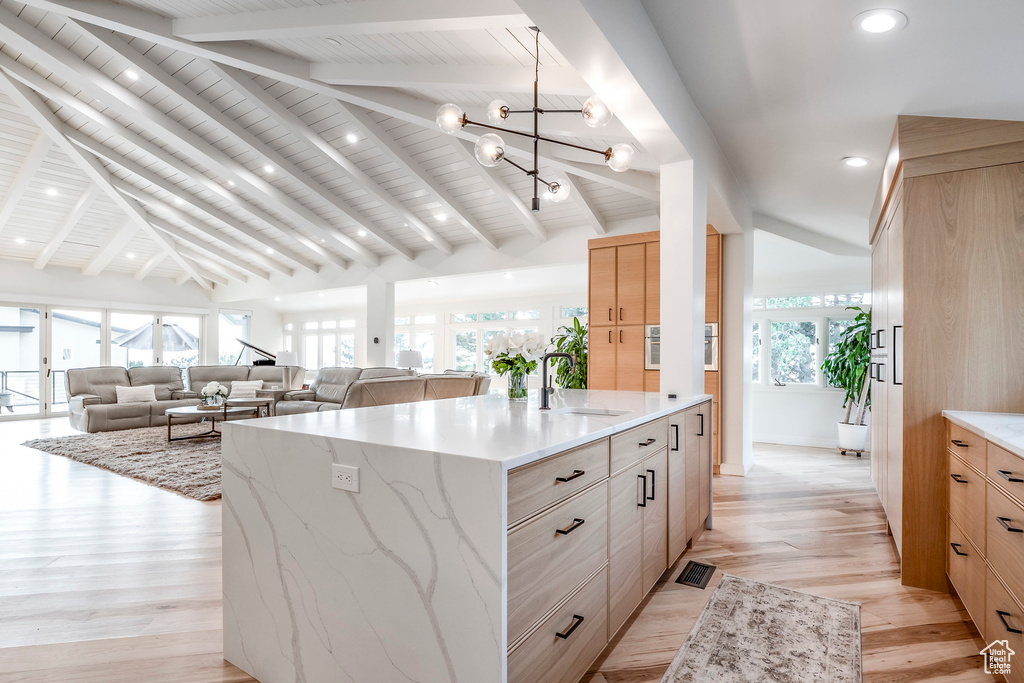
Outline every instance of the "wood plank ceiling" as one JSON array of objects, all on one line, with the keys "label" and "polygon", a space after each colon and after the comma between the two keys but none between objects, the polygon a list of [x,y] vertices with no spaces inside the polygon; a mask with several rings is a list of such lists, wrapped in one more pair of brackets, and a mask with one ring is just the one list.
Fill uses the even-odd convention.
[{"label": "wood plank ceiling", "polygon": [[[541,176],[572,182],[570,202],[545,205],[538,215],[527,210],[533,181],[508,164],[490,172],[472,160],[472,134],[443,135],[432,122],[437,104],[453,100],[481,121],[486,103],[499,96],[517,107],[530,107],[533,56],[529,22],[509,0],[483,0],[470,8],[451,0],[390,0],[327,4],[279,0],[137,0],[123,4],[60,0],[0,1],[0,258],[32,262],[36,268],[69,266],[90,274],[112,272],[195,281],[206,289],[227,283],[358,264],[373,269],[384,259],[410,259],[433,249],[447,255],[476,242],[495,250],[517,237],[542,241],[557,231],[587,225],[598,235],[616,222],[656,213],[658,181],[647,155],[618,121],[594,131],[573,115],[548,115],[543,130],[566,141],[602,149],[623,140],[638,146],[637,169],[616,175],[597,156],[549,145],[542,149]],[[542,35],[542,107],[579,109],[587,95],[585,86]],[[511,153],[527,164],[528,146],[506,134]],[[522,116],[509,127],[527,128]]]}]

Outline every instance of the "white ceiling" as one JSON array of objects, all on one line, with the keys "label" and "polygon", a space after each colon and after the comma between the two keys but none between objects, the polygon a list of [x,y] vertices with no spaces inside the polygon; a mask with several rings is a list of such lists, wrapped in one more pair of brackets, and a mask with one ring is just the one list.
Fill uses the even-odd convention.
[{"label": "white ceiling", "polygon": [[[897,114],[1024,120],[1020,70],[1024,57],[1024,42],[1019,35],[1024,22],[1024,3],[1000,0],[815,0],[642,0],[684,83],[714,133],[755,210],[852,243],[866,244],[868,217]],[[905,30],[873,36],[851,27],[857,13],[880,6],[900,10],[910,19]],[[865,156],[873,163],[859,170],[840,164],[842,156]]]},{"label": "white ceiling", "polygon": [[754,234],[753,286],[755,295],[789,295],[828,292],[826,291],[845,292],[869,291],[871,279],[871,260],[869,256],[859,257],[833,254],[757,229]]}]

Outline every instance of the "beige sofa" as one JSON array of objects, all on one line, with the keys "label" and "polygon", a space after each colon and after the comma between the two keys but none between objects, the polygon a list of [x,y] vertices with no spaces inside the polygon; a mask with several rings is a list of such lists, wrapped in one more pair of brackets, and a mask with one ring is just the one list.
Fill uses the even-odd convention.
[{"label": "beige sofa", "polygon": [[232,381],[246,381],[263,380],[265,389],[278,384],[283,389],[301,389],[305,370],[297,366],[267,366],[217,365],[215,366],[194,366],[186,369],[186,377],[188,390],[199,393],[210,381],[215,381],[225,386],[230,393]]},{"label": "beige sofa", "polygon": [[[67,370],[65,377],[66,388],[69,399],[69,421],[74,428],[88,433],[164,425],[166,421],[165,411],[170,408],[199,404],[198,395],[185,390],[180,369],[174,366],[134,367],[126,370],[122,367],[110,366]],[[157,401],[153,402],[117,404],[116,387],[140,386],[154,384]]]}]

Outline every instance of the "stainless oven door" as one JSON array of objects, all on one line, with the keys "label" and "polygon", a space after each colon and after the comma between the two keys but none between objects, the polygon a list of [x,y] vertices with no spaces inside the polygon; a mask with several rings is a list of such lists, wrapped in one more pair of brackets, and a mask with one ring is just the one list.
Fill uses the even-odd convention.
[{"label": "stainless oven door", "polygon": [[660,326],[654,325],[647,325],[645,332],[645,370],[660,370]]},{"label": "stainless oven door", "polygon": [[715,323],[706,324],[705,332],[704,349],[704,362],[706,371],[717,371],[719,368],[719,348],[718,325]]}]

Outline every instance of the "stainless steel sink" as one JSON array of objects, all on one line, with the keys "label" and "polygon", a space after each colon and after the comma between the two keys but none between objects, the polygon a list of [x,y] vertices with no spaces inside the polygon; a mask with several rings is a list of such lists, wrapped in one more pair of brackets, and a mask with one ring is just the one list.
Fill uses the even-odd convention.
[{"label": "stainless steel sink", "polygon": [[584,416],[611,417],[625,415],[628,411],[580,407],[571,407],[547,411],[550,415],[575,415]]}]

